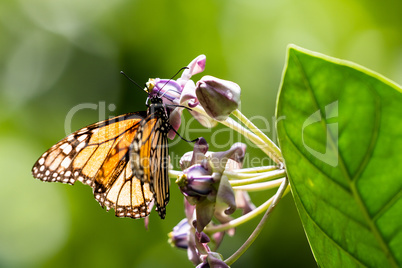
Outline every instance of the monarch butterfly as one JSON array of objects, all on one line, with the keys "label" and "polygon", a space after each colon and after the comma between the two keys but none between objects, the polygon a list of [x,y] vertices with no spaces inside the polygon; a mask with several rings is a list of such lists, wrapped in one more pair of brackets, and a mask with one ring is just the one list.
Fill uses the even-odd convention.
[{"label": "monarch butterfly", "polygon": [[[169,201],[169,181],[168,172],[169,158],[167,143],[167,135],[171,128],[168,111],[159,95],[149,97],[150,103],[146,111],[125,114],[87,126],[69,135],[54,145],[39,158],[32,168],[32,173],[34,177],[43,181],[67,183],[73,185],[77,180],[92,187],[94,196],[101,206],[107,209],[113,208],[117,217],[143,218],[149,215],[153,199],[159,215],[164,220],[166,212],[166,206]],[[149,95],[152,88],[147,89]]]}]

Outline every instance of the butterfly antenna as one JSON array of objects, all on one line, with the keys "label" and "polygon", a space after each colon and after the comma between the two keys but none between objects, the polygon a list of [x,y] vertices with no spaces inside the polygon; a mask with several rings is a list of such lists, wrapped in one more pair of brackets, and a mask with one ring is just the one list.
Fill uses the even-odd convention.
[{"label": "butterfly antenna", "polygon": [[190,69],[187,67],[183,67],[179,69],[166,83],[159,89],[158,93],[159,95],[159,93],[164,87],[165,86],[172,80],[181,72],[186,69]]},{"label": "butterfly antenna", "polygon": [[143,87],[142,87],[136,82],[127,75],[122,71],[120,71],[120,74],[124,75],[127,79],[133,83],[138,87],[141,89],[143,89]]},{"label": "butterfly antenna", "polygon": [[197,138],[193,140],[191,140],[191,141],[184,138],[172,127],[171,129],[183,140],[189,143],[194,143],[198,141],[200,139],[198,138]]},{"label": "butterfly antenna", "polygon": [[[135,84],[138,88],[142,89],[144,88],[140,86],[137,82],[132,79],[122,71],[120,71],[121,74],[125,76],[128,80]],[[149,97],[148,95],[148,98],[146,100],[146,105],[148,105]],[[150,91],[148,87],[146,83],[145,86],[148,89],[147,92],[151,92]],[[149,93],[148,94],[149,96]]]}]

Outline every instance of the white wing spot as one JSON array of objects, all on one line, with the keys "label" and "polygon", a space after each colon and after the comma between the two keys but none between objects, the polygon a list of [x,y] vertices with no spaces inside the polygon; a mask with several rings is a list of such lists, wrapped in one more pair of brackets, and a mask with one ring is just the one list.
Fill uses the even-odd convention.
[{"label": "white wing spot", "polygon": [[58,147],[62,150],[68,146],[69,144],[70,143],[65,143],[61,145]]},{"label": "white wing spot", "polygon": [[40,165],[43,165],[45,161],[45,159],[43,157],[39,159],[38,162]]},{"label": "white wing spot", "polygon": [[45,166],[42,166],[38,169],[42,172],[45,170]]},{"label": "white wing spot", "polygon": [[60,165],[64,168],[68,168],[71,162],[71,159],[69,157],[65,157],[63,161],[62,161]]},{"label": "white wing spot", "polygon": [[80,135],[87,132],[88,131],[88,127],[87,129],[86,127],[82,129],[76,134],[79,135]]},{"label": "white wing spot", "polygon": [[81,142],[81,143],[77,145],[75,149],[76,151],[77,152],[78,152],[83,148],[85,147],[85,142]]},{"label": "white wing spot", "polygon": [[60,147],[63,151],[64,154],[68,155],[72,150],[72,146],[70,144],[66,143],[62,145],[64,146],[62,147],[64,148]]},{"label": "white wing spot", "polygon": [[86,139],[88,135],[86,134],[82,135],[81,136],[76,139],[81,142]]},{"label": "white wing spot", "polygon": [[66,177],[70,177],[71,175],[71,171],[66,171],[64,175]]}]

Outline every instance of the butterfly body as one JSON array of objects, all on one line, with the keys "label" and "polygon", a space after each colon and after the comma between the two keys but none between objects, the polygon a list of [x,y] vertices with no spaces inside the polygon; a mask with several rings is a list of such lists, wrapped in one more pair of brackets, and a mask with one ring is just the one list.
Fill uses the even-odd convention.
[{"label": "butterfly body", "polygon": [[34,177],[43,181],[68,183],[73,185],[77,180],[92,187],[95,199],[108,210],[113,208],[117,217],[143,218],[150,214],[150,203],[154,200],[160,217],[164,219],[166,212],[166,206],[169,200],[169,183],[168,170],[169,160],[167,135],[171,127],[169,123],[169,115],[160,97],[155,96],[150,99],[150,103],[147,111],[126,114],[93,124],[76,131],[60,141],[43,154],[33,166],[32,171]]}]

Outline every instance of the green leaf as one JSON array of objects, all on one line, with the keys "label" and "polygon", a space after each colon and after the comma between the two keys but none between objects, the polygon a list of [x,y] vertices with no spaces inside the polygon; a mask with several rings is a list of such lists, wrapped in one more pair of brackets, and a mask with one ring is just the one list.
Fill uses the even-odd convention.
[{"label": "green leaf", "polygon": [[282,80],[277,107],[278,132],[279,142],[284,157],[294,199],[312,250],[318,264],[322,267],[402,267],[402,174],[400,165],[402,161],[402,92],[401,88],[379,75],[355,64],[305,50],[291,45],[288,50],[288,59]]}]

